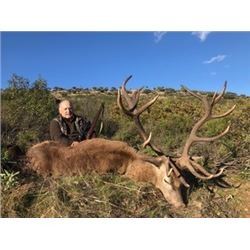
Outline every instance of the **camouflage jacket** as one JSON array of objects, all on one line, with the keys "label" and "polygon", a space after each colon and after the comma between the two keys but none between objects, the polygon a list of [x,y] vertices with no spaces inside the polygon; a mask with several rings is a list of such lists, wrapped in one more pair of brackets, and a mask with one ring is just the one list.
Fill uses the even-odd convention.
[{"label": "camouflage jacket", "polygon": [[50,124],[50,134],[51,140],[59,141],[60,142],[68,146],[74,141],[81,141],[86,139],[86,137],[87,133],[91,126],[91,123],[85,118],[81,116],[74,115],[74,117],[71,121],[63,118],[63,117],[59,115],[59,116],[53,119]]}]

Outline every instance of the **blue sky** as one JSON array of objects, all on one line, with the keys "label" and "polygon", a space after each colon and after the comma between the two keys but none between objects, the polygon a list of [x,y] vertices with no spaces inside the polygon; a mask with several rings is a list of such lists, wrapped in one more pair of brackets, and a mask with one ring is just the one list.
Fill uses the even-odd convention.
[{"label": "blue sky", "polygon": [[23,76],[32,82],[40,76],[47,80],[49,88],[56,86],[66,88],[77,87],[90,88],[94,86],[113,87],[119,87],[125,78],[132,73],[133,77],[128,84],[128,88],[147,87],[151,88],[161,86],[178,89],[183,84],[192,89],[200,90],[217,91],[221,89],[225,80],[228,80],[228,91],[250,95],[250,32],[1,32],[1,88],[8,87],[8,80],[13,73]]}]

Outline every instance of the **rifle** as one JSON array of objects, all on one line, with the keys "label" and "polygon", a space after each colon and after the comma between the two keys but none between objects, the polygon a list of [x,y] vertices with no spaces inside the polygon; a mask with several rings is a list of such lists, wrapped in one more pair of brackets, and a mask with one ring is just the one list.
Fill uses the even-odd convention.
[{"label": "rifle", "polygon": [[86,139],[90,139],[94,132],[94,130],[97,124],[98,120],[101,114],[101,116],[103,116],[104,108],[104,103],[101,103],[100,107],[94,118],[91,126],[86,136]]}]

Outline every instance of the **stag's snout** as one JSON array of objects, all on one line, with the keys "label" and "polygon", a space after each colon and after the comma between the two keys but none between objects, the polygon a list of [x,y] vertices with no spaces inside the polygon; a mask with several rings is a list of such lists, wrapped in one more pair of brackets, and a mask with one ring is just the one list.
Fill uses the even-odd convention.
[{"label": "stag's snout", "polygon": [[168,191],[163,193],[164,196],[167,201],[176,208],[180,208],[185,207],[185,204],[182,197],[180,190],[171,190],[173,191],[168,190]]}]

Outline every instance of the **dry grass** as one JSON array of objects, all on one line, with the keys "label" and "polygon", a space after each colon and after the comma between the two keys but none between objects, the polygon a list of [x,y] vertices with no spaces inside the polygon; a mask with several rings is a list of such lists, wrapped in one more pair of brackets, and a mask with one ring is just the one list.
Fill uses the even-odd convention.
[{"label": "dry grass", "polygon": [[224,189],[220,188],[213,183],[197,183],[189,195],[189,203],[186,208],[178,210],[174,210],[165,200],[161,193],[152,186],[148,184],[140,183],[136,183],[124,177],[111,174],[100,176],[95,173],[83,176],[69,177],[54,179],[50,178],[44,179],[33,175],[29,178],[25,177],[25,180],[20,179],[18,185],[2,192],[1,201],[1,217],[20,217],[25,218],[29,217],[50,218],[84,218],[88,217],[99,218],[168,218],[177,217],[181,218],[188,217],[248,217],[243,198],[247,190],[247,180],[242,181],[240,175],[232,172],[230,181],[234,184],[240,179],[243,185],[238,188],[228,188]]}]

